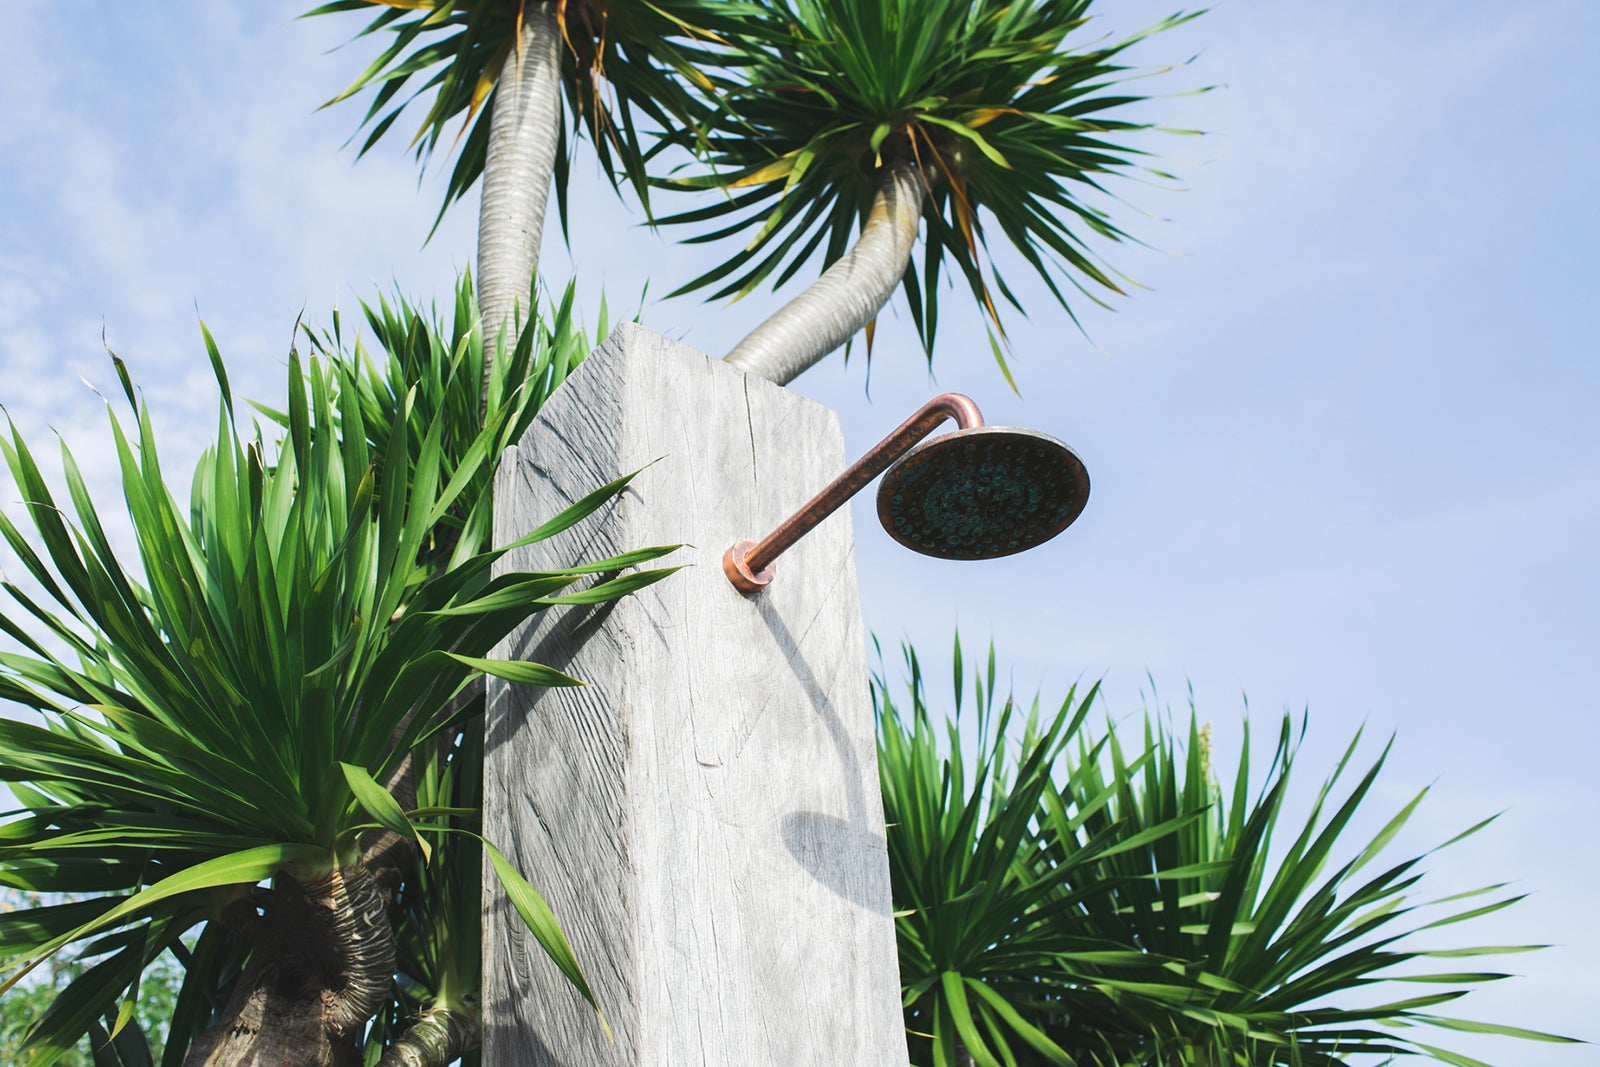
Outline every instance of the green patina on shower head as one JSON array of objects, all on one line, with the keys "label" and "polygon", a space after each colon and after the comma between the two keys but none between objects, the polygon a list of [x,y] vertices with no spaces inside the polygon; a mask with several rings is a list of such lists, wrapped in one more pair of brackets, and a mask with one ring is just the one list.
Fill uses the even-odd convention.
[{"label": "green patina on shower head", "polygon": [[1058,439],[1036,431],[1007,427],[981,426],[936,437],[909,452],[884,475],[878,493],[878,516],[889,534],[907,547],[924,554],[958,560],[988,559],[1024,551],[1052,538],[1072,523],[1084,509],[1090,491],[1087,470],[1074,452]]}]

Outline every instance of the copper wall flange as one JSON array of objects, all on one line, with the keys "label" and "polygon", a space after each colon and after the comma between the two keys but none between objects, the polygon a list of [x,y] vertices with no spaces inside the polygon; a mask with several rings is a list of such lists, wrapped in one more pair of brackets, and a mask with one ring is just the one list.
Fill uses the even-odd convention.
[{"label": "copper wall flange", "polygon": [[760,591],[771,582],[775,572],[774,565],[769,564],[756,571],[752,571],[747,562],[748,552],[759,543],[753,540],[745,539],[737,542],[725,552],[722,562],[724,573],[732,584],[743,593],[755,593]]}]

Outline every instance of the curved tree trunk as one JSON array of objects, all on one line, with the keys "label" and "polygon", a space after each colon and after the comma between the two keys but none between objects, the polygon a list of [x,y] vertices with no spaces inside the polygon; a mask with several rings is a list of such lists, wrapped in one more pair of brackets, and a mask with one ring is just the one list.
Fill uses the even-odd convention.
[{"label": "curved tree trunk", "polygon": [[280,875],[276,890],[249,932],[253,947],[250,964],[239,979],[221,1017],[197,1039],[184,1061],[191,1067],[359,1067],[362,1061],[360,1039],[367,1023],[382,1005],[393,980],[396,947],[382,894],[364,867],[342,867],[303,885]]},{"label": "curved tree trunk", "polygon": [[812,284],[743,339],[725,359],[736,367],[782,385],[788,383],[871,322],[891,297],[904,275],[919,227],[925,184],[921,173],[908,162],[885,166],[866,223],[855,245]]},{"label": "curved tree trunk", "polygon": [[488,372],[494,358],[495,342],[504,328],[507,349],[515,344],[521,324],[530,319],[529,290],[537,263],[547,198],[551,183],[561,119],[560,71],[562,42],[556,3],[534,0],[524,6],[518,49],[509,54],[494,93],[480,204],[477,291],[484,333],[485,372],[482,403],[487,402]]}]

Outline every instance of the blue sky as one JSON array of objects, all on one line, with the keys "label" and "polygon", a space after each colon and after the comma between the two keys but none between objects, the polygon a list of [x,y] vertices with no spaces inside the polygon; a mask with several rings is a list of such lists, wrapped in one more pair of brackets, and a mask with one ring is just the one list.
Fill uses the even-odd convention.
[{"label": "blue sky", "polygon": [[[865,361],[832,359],[795,386],[840,411],[851,453],[865,449],[931,393],[954,388],[978,398],[991,422],[1035,426],[1071,442],[1089,465],[1095,493],[1081,522],[1034,554],[962,565],[908,555],[879,531],[864,496],[855,514],[864,612],[887,646],[908,637],[941,663],[957,623],[970,647],[992,638],[1020,688],[1058,694],[1075,679],[1105,677],[1109,712],[1133,716],[1151,699],[1182,713],[1189,691],[1226,752],[1249,706],[1259,733],[1271,733],[1282,710],[1310,709],[1307,787],[1363,725],[1372,748],[1398,735],[1381,799],[1395,808],[1426,785],[1433,791],[1401,847],[1424,848],[1499,810],[1496,826],[1429,861],[1436,894],[1509,880],[1531,900],[1442,942],[1550,942],[1558,947],[1508,962],[1523,977],[1469,996],[1460,1013],[1600,1039],[1592,1020],[1600,939],[1594,760],[1600,751],[1600,564],[1600,379],[1591,324],[1599,92],[1588,51],[1600,32],[1600,7],[1586,0],[1526,3],[1224,0],[1206,16],[1134,53],[1149,65],[1196,57],[1149,88],[1216,90],[1157,101],[1148,113],[1208,135],[1153,141],[1183,179],[1184,192],[1124,184],[1122,216],[1150,247],[1111,250],[1113,262],[1147,287],[1109,313],[1086,308],[1082,334],[1047,304],[1013,325],[1018,398],[994,368],[978,314],[950,292],[931,382],[904,312],[881,322],[868,393]],[[325,55],[355,24],[293,21],[296,5],[167,2],[160,23],[124,4],[9,5],[0,111],[0,402],[33,438],[57,428],[89,463],[107,454],[97,387],[115,387],[99,343],[102,326],[154,401],[167,448],[191,461],[211,429],[215,394],[194,321],[197,308],[219,340],[239,393],[275,399],[293,322],[393,287],[440,300],[472,253],[475,205],[456,209],[425,248],[440,184],[394,150],[356,162],[344,147],[356,110],[315,111],[358,69],[360,49]],[[600,189],[589,163],[577,167],[571,250],[549,234],[543,264],[553,285],[576,275],[585,304],[632,308],[647,278],[663,294],[716,257],[643,229],[638,211]],[[719,355],[778,304],[759,294],[729,307],[650,298],[643,323]],[[1593,1051],[1461,1037],[1454,1047],[1518,1067],[1577,1067]],[[1106,32],[1130,32],[1171,12],[1165,5],[1129,0],[1107,7]]]}]

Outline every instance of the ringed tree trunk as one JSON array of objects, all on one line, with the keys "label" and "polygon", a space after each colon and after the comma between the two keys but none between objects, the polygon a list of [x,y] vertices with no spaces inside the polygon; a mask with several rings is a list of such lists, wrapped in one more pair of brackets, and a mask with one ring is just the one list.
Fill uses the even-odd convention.
[{"label": "ringed tree trunk", "polygon": [[919,227],[925,182],[920,170],[907,161],[884,166],[866,222],[855,245],[807,288],[749,334],[725,358],[728,363],[783,386],[845,342],[874,319],[893,294],[905,272]]},{"label": "ringed tree trunk", "polygon": [[245,935],[252,943],[251,962],[239,979],[219,1018],[196,1040],[185,1060],[186,1067],[358,1067],[362,1063],[361,1038],[367,1024],[385,1001],[394,975],[396,946],[383,895],[363,865],[353,864],[301,882],[281,873],[258,918],[251,913],[244,924]]},{"label": "ringed tree trunk", "polygon": [[416,1022],[384,1052],[376,1067],[443,1067],[479,1045],[481,1020],[478,1011],[470,1007],[459,1008],[433,1007],[423,1011]]},{"label": "ringed tree trunk", "polygon": [[504,328],[507,350],[515,344],[520,329],[532,315],[527,303],[538,258],[547,198],[552,178],[562,113],[560,78],[562,40],[556,2],[531,0],[523,7],[518,45],[507,58],[495,90],[484,169],[479,218],[477,291],[483,329],[485,369],[482,404],[487,402],[488,372],[493,363],[495,342]]}]

